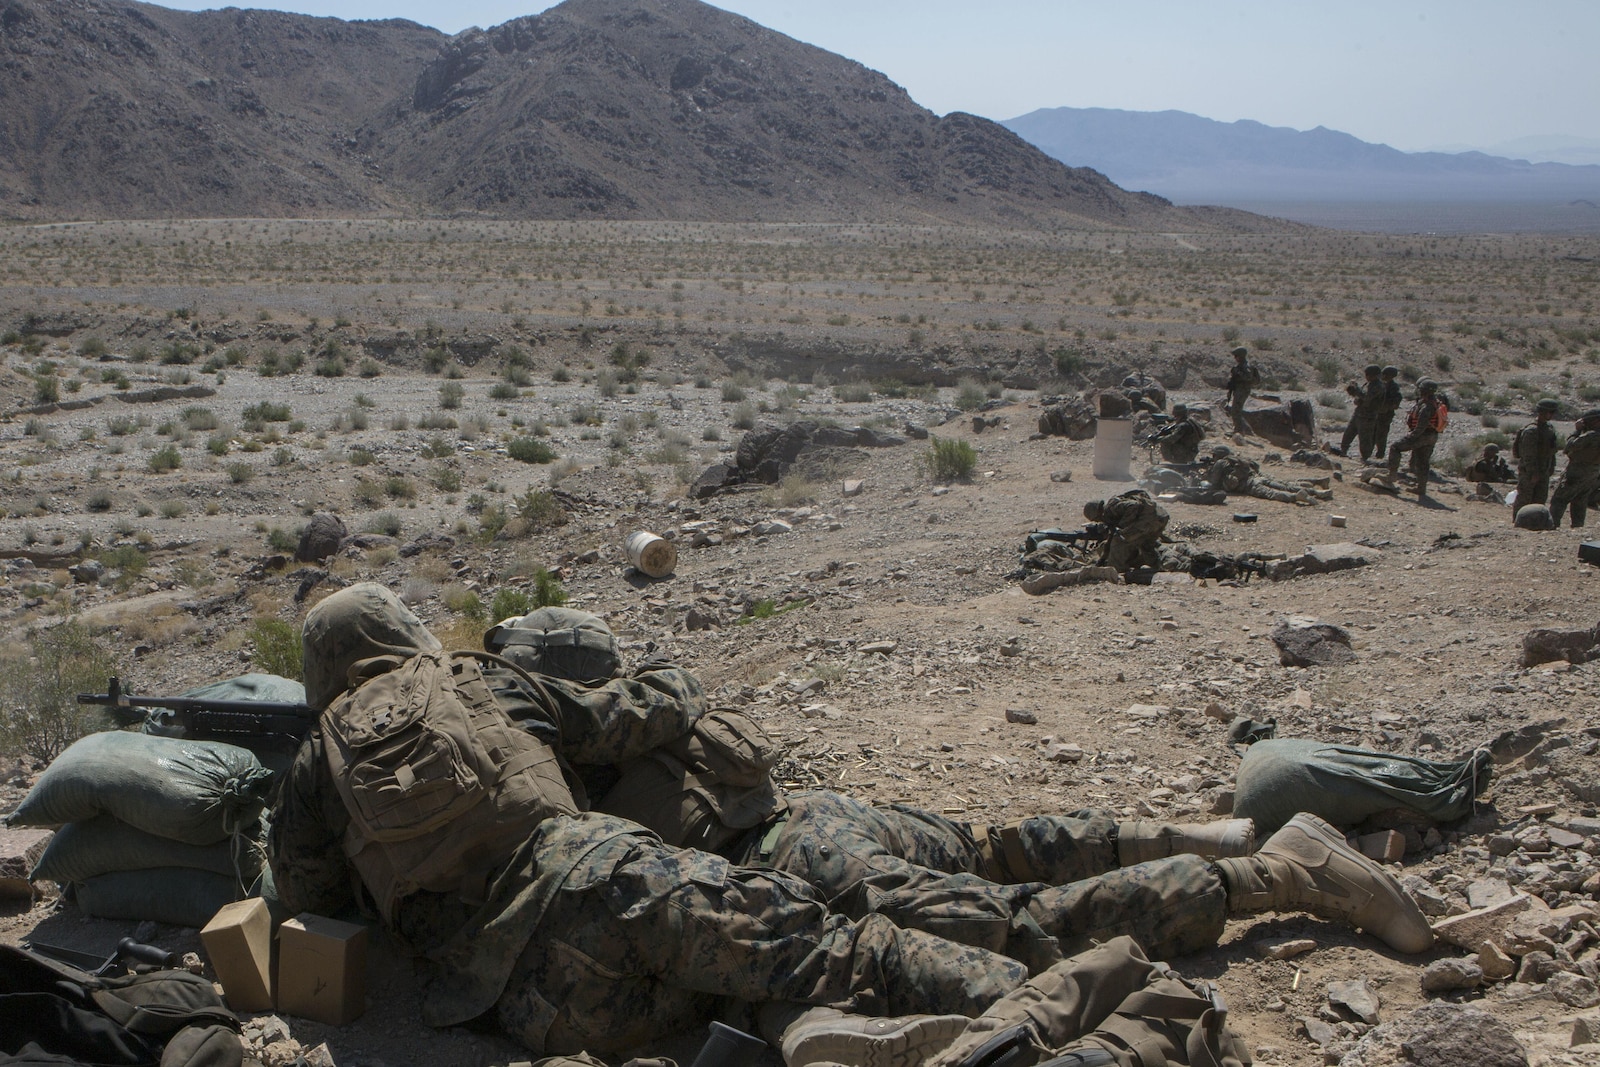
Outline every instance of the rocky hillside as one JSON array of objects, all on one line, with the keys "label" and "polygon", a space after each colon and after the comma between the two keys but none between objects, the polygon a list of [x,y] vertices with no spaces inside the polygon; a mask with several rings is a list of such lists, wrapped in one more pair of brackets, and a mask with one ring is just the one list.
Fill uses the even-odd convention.
[{"label": "rocky hillside", "polygon": [[236,9],[194,14],[103,0],[0,0],[0,217],[47,219],[107,217],[477,214],[514,218],[637,218],[703,220],[961,222],[1027,226],[1186,229],[1250,228],[1262,222],[1243,215],[1192,214],[1152,195],[1128,193],[1095,171],[1061,165],[999,125],[970,115],[935,116],[879,73],[694,0],[571,0],[542,14],[450,38],[406,21],[354,22]]}]

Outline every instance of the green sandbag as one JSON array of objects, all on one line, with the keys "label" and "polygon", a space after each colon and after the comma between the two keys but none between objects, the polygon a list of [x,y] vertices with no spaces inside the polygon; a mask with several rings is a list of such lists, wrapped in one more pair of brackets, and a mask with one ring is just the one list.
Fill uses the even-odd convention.
[{"label": "green sandbag", "polygon": [[193,845],[150,834],[105,814],[90,820],[66,824],[53,837],[30,875],[31,880],[48,880],[63,883],[80,883],[110,872],[160,867],[186,867],[237,877],[246,887],[254,881],[262,868],[264,844],[259,823],[247,827],[239,837],[210,845]]},{"label": "green sandbag", "polygon": [[78,906],[85,914],[107,919],[163,922],[178,926],[203,927],[225,905],[244,898],[244,893],[231,875],[189,868],[173,867],[114,872],[96,877],[74,887]]},{"label": "green sandbag", "polygon": [[285,677],[263,673],[249,673],[244,675],[207,684],[178,694],[181,698],[223,700],[247,700],[292,703],[305,703],[305,689],[302,683]]},{"label": "green sandbag", "polygon": [[1305,739],[1271,739],[1250,745],[1238,770],[1233,816],[1253,819],[1258,839],[1270,835],[1300,811],[1311,812],[1342,828],[1352,827],[1380,812],[1401,808],[1436,823],[1451,822],[1471,814],[1473,799],[1487,787],[1491,771],[1491,756],[1486,748],[1459,762],[1432,761]]},{"label": "green sandbag", "polygon": [[250,751],[223,743],[166,738],[132,732],[110,731],[85,736],[67,749],[48,767],[18,808],[6,819],[8,825],[54,828],[108,814],[148,833],[196,845],[214,844],[259,818],[273,778]]}]

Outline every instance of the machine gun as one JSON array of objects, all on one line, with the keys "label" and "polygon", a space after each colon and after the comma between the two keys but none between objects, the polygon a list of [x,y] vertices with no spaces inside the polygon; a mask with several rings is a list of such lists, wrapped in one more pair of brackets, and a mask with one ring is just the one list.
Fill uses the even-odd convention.
[{"label": "machine gun", "polygon": [[197,697],[148,697],[124,693],[116,676],[112,676],[105,694],[77,694],[77,704],[105,706],[122,725],[142,724],[145,732],[158,735],[222,741],[253,749],[260,747],[294,750],[317,722],[317,714],[305,703],[269,701],[212,699]]},{"label": "machine gun", "polygon": [[1267,567],[1265,561],[1245,555],[1233,556],[1208,552],[1192,555],[1189,569],[1192,576],[1196,578],[1238,579],[1246,583],[1252,575],[1266,574]]},{"label": "machine gun", "polygon": [[1078,529],[1067,531],[1056,529],[1039,530],[1028,535],[1023,550],[1025,554],[1036,550],[1047,542],[1061,542],[1083,550],[1107,538],[1111,531],[1103,523],[1091,522]]}]

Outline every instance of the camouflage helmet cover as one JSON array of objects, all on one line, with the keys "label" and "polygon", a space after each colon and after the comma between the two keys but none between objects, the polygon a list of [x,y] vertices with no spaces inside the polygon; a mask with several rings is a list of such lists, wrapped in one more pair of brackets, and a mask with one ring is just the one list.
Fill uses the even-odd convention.
[{"label": "camouflage helmet cover", "polygon": [[488,629],[483,638],[484,649],[502,656],[531,673],[581,682],[598,681],[614,677],[622,666],[617,642],[611,628],[598,616],[581,610],[546,606],[519,618],[509,618]]},{"label": "camouflage helmet cover", "polygon": [[321,712],[348,688],[349,667],[360,661],[387,654],[409,657],[418,653],[441,650],[442,645],[409,608],[384,586],[369,582],[346,587],[321,601],[307,615],[302,634],[303,670],[307,705]]}]

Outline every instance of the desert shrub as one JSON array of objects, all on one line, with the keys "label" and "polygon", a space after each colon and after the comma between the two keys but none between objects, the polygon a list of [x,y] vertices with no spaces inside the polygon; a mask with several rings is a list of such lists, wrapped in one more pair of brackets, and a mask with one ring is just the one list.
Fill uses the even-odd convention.
[{"label": "desert shrub", "polygon": [[187,506],[184,502],[177,500],[166,500],[160,506],[160,513],[162,518],[170,520],[180,518],[187,514]]},{"label": "desert shrub", "polygon": [[1332,387],[1338,383],[1343,373],[1343,366],[1337,358],[1327,355],[1322,355],[1311,360],[1311,365],[1317,373],[1319,382],[1323,387]]},{"label": "desert shrub", "polygon": [[870,384],[863,382],[842,382],[833,386],[833,392],[836,400],[843,403],[864,403],[870,401],[872,397],[872,390]]},{"label": "desert shrub", "polygon": [[735,403],[744,401],[747,396],[746,390],[736,382],[728,381],[721,386],[721,397],[724,402]]},{"label": "desert shrub", "polygon": [[34,401],[38,404],[51,404],[59,401],[59,380],[53,375],[41,375],[35,377]]},{"label": "desert shrub", "polygon": [[457,423],[454,418],[436,413],[429,413],[418,420],[418,428],[426,430],[442,430],[446,429],[453,430],[457,428]]},{"label": "desert shrub", "polygon": [[245,406],[241,412],[241,419],[248,423],[287,422],[291,419],[291,411],[289,405],[263,401],[259,403]]},{"label": "desert shrub", "polygon": [[928,452],[924,456],[924,462],[934,478],[939,481],[965,480],[970,477],[976,465],[977,454],[972,445],[964,441],[935,437]]},{"label": "desert shrub", "polygon": [[452,493],[460,491],[462,480],[460,472],[444,463],[433,468],[429,475],[429,480],[433,486],[443,492]]},{"label": "desert shrub", "polygon": [[120,590],[125,590],[144,573],[148,565],[148,559],[136,546],[126,545],[102,551],[98,557],[99,561],[108,572],[117,572],[118,576],[115,585]]},{"label": "desert shrub", "polygon": [[386,478],[384,485],[384,491],[387,496],[394,499],[414,499],[417,495],[417,489],[414,482],[410,479],[399,475],[394,475]]},{"label": "desert shrub", "polygon": [[477,594],[459,584],[446,587],[441,593],[441,601],[448,610],[480,623],[486,621],[487,610]]},{"label": "desert shrub", "polygon": [[99,336],[91,335],[83,340],[78,347],[78,354],[86,358],[97,358],[107,353],[108,349],[106,343]]},{"label": "desert shrub", "polygon": [[518,518],[528,524],[530,532],[537,532],[566,524],[568,518],[567,513],[559,501],[551,491],[531,488],[515,499]]},{"label": "desert shrub", "polygon": [[447,410],[459,409],[464,392],[464,388],[457,381],[447,381],[440,386],[439,393],[441,407]]},{"label": "desert shrub", "polygon": [[358,366],[358,375],[366,380],[380,376],[383,371],[382,365],[374,358],[368,357],[362,359]]},{"label": "desert shrub", "polygon": [[980,384],[970,379],[960,382],[955,399],[955,403],[958,409],[964,411],[970,411],[982,406],[986,399],[986,393]]},{"label": "desert shrub", "polygon": [[518,398],[522,393],[516,384],[510,381],[499,381],[489,388],[488,396],[493,399],[505,400]]},{"label": "desert shrub", "polygon": [[401,521],[393,511],[386,511],[371,517],[365,527],[365,532],[380,534],[391,537],[399,537],[402,529]]},{"label": "desert shrub", "polygon": [[86,510],[93,512],[105,512],[110,510],[112,506],[112,497],[109,491],[102,489],[92,492],[85,503]]},{"label": "desert shrub", "polygon": [[507,453],[511,458],[525,463],[542,464],[548,463],[557,458],[557,453],[548,443],[532,437],[516,438],[507,445]]},{"label": "desert shrub", "polygon": [[532,575],[533,585],[532,599],[535,607],[557,607],[567,603],[568,595],[559,580],[545,567],[536,567]]},{"label": "desert shrub", "polygon": [[523,616],[532,611],[534,606],[532,598],[529,594],[519,589],[505,587],[498,590],[492,599],[489,611],[490,617],[497,621]]},{"label": "desert shrub", "polygon": [[735,429],[748,430],[754,427],[756,414],[754,406],[747,402],[736,405],[731,416],[731,424]]},{"label": "desert shrub", "polygon": [[299,629],[279,619],[262,616],[253,622],[246,634],[253,648],[252,665],[257,671],[299,680],[302,673],[302,643]]},{"label": "desert shrub", "polygon": [[199,406],[192,406],[185,409],[181,416],[183,422],[190,430],[199,432],[215,430],[219,427],[220,423],[214,412],[207,408]]},{"label": "desert shrub", "polygon": [[249,464],[242,461],[227,464],[226,470],[233,484],[243,484],[249,482],[254,476],[254,468]]},{"label": "desert shrub", "polygon": [[298,548],[298,537],[294,534],[290,533],[279,527],[273,527],[268,533],[266,538],[268,546],[276,552],[285,553],[292,553]]},{"label": "desert shrub", "polygon": [[188,342],[174,341],[163,347],[160,354],[160,362],[164,365],[189,365],[201,354],[198,346]]},{"label": "desert shrub", "polygon": [[105,692],[109,677],[116,673],[115,657],[83,624],[71,620],[31,636],[26,653],[0,659],[0,694],[6,713],[0,720],[0,752],[22,755],[46,763],[83,735],[112,726],[105,709],[76,703],[77,692]]},{"label": "desert shrub", "polygon": [[162,473],[180,468],[182,464],[182,459],[178,449],[174,444],[168,444],[150,455],[148,462],[149,469],[154,472]]}]

